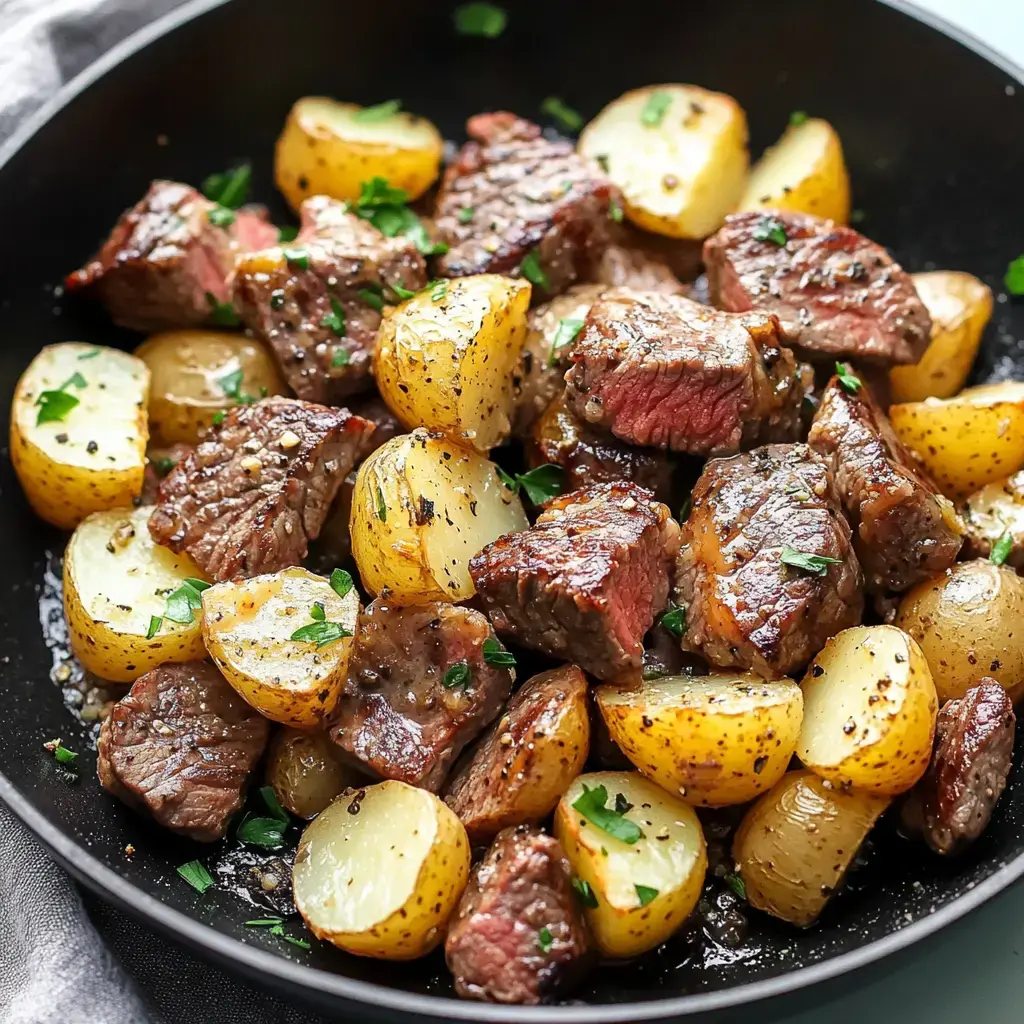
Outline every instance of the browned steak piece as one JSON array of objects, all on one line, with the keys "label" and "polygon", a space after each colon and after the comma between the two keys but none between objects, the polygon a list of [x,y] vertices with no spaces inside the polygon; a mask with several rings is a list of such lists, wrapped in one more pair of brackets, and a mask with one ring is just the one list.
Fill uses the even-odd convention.
[{"label": "browned steak piece", "polygon": [[738,315],[723,313],[679,296],[650,293],[608,292],[593,304],[568,356],[573,364],[566,376],[566,397],[572,409],[585,421],[605,428],[627,443],[665,448],[695,454],[728,454],[760,441],[791,440],[798,436],[806,375],[789,350],[782,346],[777,318],[761,313]]},{"label": "browned steak piece", "polygon": [[103,301],[115,323],[144,332],[198,326],[211,321],[218,307],[230,301],[229,281],[236,254],[273,245],[279,230],[268,222],[262,208],[247,208],[223,215],[216,205],[187,184],[155,180],[144,198],[120,217],[109,238],[91,261],[65,279],[68,291],[87,288]]},{"label": "browned steak piece", "polygon": [[682,544],[676,568],[677,599],[687,613],[682,645],[720,666],[752,669],[768,680],[801,670],[835,632],[859,623],[863,612],[862,573],[852,548],[850,527],[841,512],[839,499],[827,462],[803,444],[767,446],[732,458],[709,461],[692,492],[692,512],[682,528]]},{"label": "browned steak piece", "polygon": [[593,275],[595,282],[614,287],[623,287],[642,292],[656,292],[681,295],[686,293],[686,288],[667,265],[643,249],[613,244],[606,247],[601,254]]},{"label": "browned steak piece", "polygon": [[1015,734],[1015,716],[1010,698],[1002,686],[991,678],[983,677],[977,686],[970,688],[961,699],[946,702],[939,713],[936,725],[936,740],[931,762],[925,775],[908,797],[903,808],[904,821],[914,831],[920,830],[926,842],[938,854],[959,853],[983,832],[1004,789],[1011,766]]},{"label": "browned steak piece", "polygon": [[470,139],[446,171],[437,200],[435,225],[438,234],[450,247],[437,263],[443,276],[458,277],[481,273],[525,274],[534,284],[536,296],[557,294],[578,280],[586,280],[610,237],[614,224],[610,216],[611,201],[620,198],[617,190],[598,167],[577,154],[571,142],[544,139],[538,126],[508,113],[478,114],[466,126]]},{"label": "browned steak piece", "polygon": [[194,450],[194,446],[183,443],[175,443],[165,448],[152,448],[147,451],[147,462],[144,474],[142,490],[138,500],[138,505],[152,505],[156,503],[160,484],[173,467],[181,462]]},{"label": "browned steak piece", "polygon": [[645,490],[630,483],[595,485],[551,500],[530,530],[499,537],[471,560],[470,570],[479,597],[497,631],[522,645],[574,663],[599,679],[610,679],[626,669],[640,665],[643,637],[667,601],[672,561],[678,550],[679,528],[666,507]]},{"label": "browned steak piece", "polygon": [[495,718],[510,693],[514,671],[485,662],[482,644],[495,636],[485,616],[471,609],[438,602],[398,609],[377,598],[360,616],[356,643],[342,695],[327,724],[332,740],[369,770],[385,778],[396,779],[436,792],[441,786],[457,754]]},{"label": "browned steak piece", "polygon": [[837,491],[854,532],[854,545],[869,592],[901,592],[916,583],[940,573],[954,563],[962,543],[963,526],[951,502],[940,494],[898,439],[887,418],[875,402],[864,382],[853,394],[834,376],[825,390],[808,439],[809,447],[831,460]]},{"label": "browned steak piece", "polygon": [[704,255],[713,302],[722,309],[739,312],[755,309],[777,314],[790,343],[809,358],[827,359],[846,358],[883,365],[918,362],[930,340],[931,319],[909,276],[881,247],[852,229],[821,218],[788,210],[731,214],[720,231],[705,242]]},{"label": "browned steak piece", "polygon": [[162,665],[139,678],[124,697],[114,704],[109,717],[103,722],[98,743],[98,773],[102,786],[131,806],[148,811],[159,824],[196,840],[208,842],[223,838],[230,820],[242,805],[249,775],[262,755],[269,735],[269,723],[239,697],[211,662]]},{"label": "browned steak piece", "polygon": [[592,941],[572,887],[571,868],[558,841],[536,829],[527,826],[503,831],[473,872],[447,936],[445,946],[446,961],[454,977],[456,990],[461,997],[501,1003],[535,1005],[566,993],[581,979],[590,961]]},{"label": "browned steak piece", "polygon": [[272,346],[286,380],[299,398],[331,405],[371,385],[370,362],[382,301],[396,301],[393,286],[419,291],[427,282],[425,264],[414,244],[403,236],[388,238],[372,225],[349,212],[347,205],[325,196],[315,196],[301,204],[302,230],[291,245],[255,252],[238,261],[234,285],[234,301],[245,325]]},{"label": "browned steak piece", "polygon": [[368,422],[342,409],[332,409],[291,399],[275,397],[233,408],[207,439],[170,471],[159,487],[157,506],[148,524],[154,540],[177,552],[185,551],[215,580],[246,578],[301,564],[311,540],[316,538],[338,490],[372,428]]},{"label": "browned steak piece", "polygon": [[608,434],[581,421],[567,406],[564,395],[560,395],[551,404],[534,429],[532,442],[526,446],[527,463],[532,467],[550,463],[560,465],[565,473],[563,490],[572,491],[595,484],[629,480],[652,492],[660,502],[670,501],[674,465],[666,453],[627,444]]},{"label": "browned steak piece", "polygon": [[997,542],[1010,546],[1005,552],[1004,563],[1019,571],[1024,568],[1024,470],[1004,480],[987,485],[968,497],[962,510],[966,528],[965,554],[971,558],[988,558]]}]

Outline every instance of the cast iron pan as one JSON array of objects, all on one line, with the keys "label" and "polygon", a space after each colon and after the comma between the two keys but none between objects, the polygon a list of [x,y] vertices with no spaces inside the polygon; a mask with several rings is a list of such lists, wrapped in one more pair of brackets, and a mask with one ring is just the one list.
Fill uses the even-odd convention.
[{"label": "cast iron pan", "polygon": [[[42,345],[59,340],[131,345],[138,339],[111,327],[100,311],[55,297],[54,286],[92,251],[122,208],[134,202],[156,176],[196,182],[244,157],[254,162],[256,197],[271,200],[272,147],[290,103],[303,94],[326,94],[369,104],[397,96],[458,140],[467,114],[502,107],[535,117],[543,97],[556,92],[588,117],[627,88],[663,81],[689,81],[733,94],[749,113],[754,154],[776,137],[794,108],[822,115],[835,123],[844,143],[865,232],[891,248],[907,269],[963,268],[985,279],[999,295],[1006,262],[1024,250],[1024,78],[1019,70],[897,10],[866,0],[829,4],[816,0],[647,0],[643,3],[555,0],[513,1],[508,31],[498,40],[461,39],[452,31],[447,1],[390,0],[387,5],[329,0],[198,0],[129,41],[76,82],[0,154],[0,299],[0,399],[4,424],[16,378]],[[601,969],[580,997],[592,1004],[522,1010],[455,1001],[440,956],[402,966],[352,958],[319,943],[307,953],[242,923],[260,915],[231,891],[246,880],[249,865],[234,852],[205,850],[157,830],[99,790],[88,728],[73,717],[74,681],[56,682],[61,640],[53,571],[64,539],[30,515],[3,452],[0,689],[5,710],[0,739],[0,795],[83,883],[161,930],[284,994],[328,1007],[391,1019],[398,1013],[463,1019],[598,1022],[665,1018],[733,1006],[816,982],[881,958],[959,917],[1024,874],[1024,755],[987,833],[962,862],[942,864],[883,825],[859,868],[820,926],[801,934],[756,914],[750,943],[732,951],[684,935],[657,954],[631,965]],[[976,374],[979,380],[1005,378],[1024,360],[1014,339],[1024,337],[1024,307],[999,297]],[[41,744],[56,734],[81,754],[81,782],[68,786]],[[201,897],[177,877],[174,866],[203,855],[223,885]]]}]

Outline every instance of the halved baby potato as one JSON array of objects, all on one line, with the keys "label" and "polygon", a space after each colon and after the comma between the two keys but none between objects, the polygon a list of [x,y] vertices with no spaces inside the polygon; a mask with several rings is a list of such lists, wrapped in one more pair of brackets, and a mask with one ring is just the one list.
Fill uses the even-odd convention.
[{"label": "halved baby potato", "polygon": [[513,400],[513,376],[526,336],[531,287],[525,280],[485,273],[451,280],[441,289],[424,289],[386,314],[377,333],[374,368],[377,385],[386,403],[407,428],[424,427],[485,452],[502,442],[509,434]]},{"label": "halved baby potato", "polygon": [[910,789],[924,773],[931,757],[938,703],[930,667],[919,645],[904,631],[889,624],[848,628],[831,638],[809,667],[803,681],[804,715],[796,753],[805,766],[835,785],[892,796]]},{"label": "halved baby potato", "polygon": [[434,793],[391,780],[342,793],[305,829],[297,850],[293,869],[294,903],[314,935],[356,955],[402,960],[424,956],[439,944],[469,878],[470,844],[459,818]]},{"label": "halved baby potato", "polygon": [[629,91],[604,108],[584,129],[579,139],[579,152],[604,166],[610,179],[622,189],[625,215],[639,227],[668,237],[702,239],[715,232],[741,199],[747,181],[749,161],[747,123],[744,111],[732,97],[690,85],[666,84]]},{"label": "halved baby potato", "polygon": [[226,679],[248,703],[270,720],[298,728],[313,729],[333,710],[344,681],[359,612],[359,600],[354,585],[341,597],[326,579],[300,567],[295,567],[237,582],[220,582],[202,594],[202,629],[206,648]]},{"label": "halved baby potato", "polygon": [[356,769],[342,760],[341,752],[324,731],[309,732],[286,727],[278,731],[270,745],[265,779],[273,789],[281,805],[300,818],[311,819],[325,809],[339,793],[366,780]]},{"label": "halved baby potato", "polygon": [[46,346],[26,369],[15,389],[10,422],[10,457],[27,499],[38,516],[63,529],[72,529],[93,511],[128,507],[142,489],[148,431],[146,410],[151,376],[145,362],[118,350],[72,342]]},{"label": "halved baby potato", "polygon": [[789,678],[769,683],[754,675],[718,673],[703,677],[675,676],[643,681],[638,685],[607,683],[596,689],[596,701],[613,739],[639,770],[668,791],[697,806],[720,806],[745,803],[775,783],[784,774],[795,749],[803,715],[803,697],[799,686]]},{"label": "halved baby potato", "polygon": [[652,949],[666,939],[685,921],[700,897],[707,866],[706,848],[701,826],[694,809],[635,772],[601,772],[577,776],[562,798],[555,812],[554,833],[561,843],[575,875],[589,885],[597,906],[586,906],[585,913],[600,951],[610,957],[631,957]]},{"label": "halved baby potato", "polygon": [[186,662],[206,657],[198,614],[185,624],[173,621],[165,616],[168,597],[190,579],[207,581],[202,571],[187,554],[177,554],[153,542],[148,527],[152,506],[96,512],[82,521],[73,533],[65,551],[63,578],[63,600],[72,651],[86,670],[110,682],[131,683],[151,669],[168,662]]},{"label": "halved baby potato", "polygon": [[275,158],[275,182],[292,208],[297,210],[303,201],[313,195],[324,194],[340,200],[359,199],[362,183],[377,177],[387,179],[391,186],[404,189],[413,200],[425,193],[437,178],[443,151],[443,137],[429,120],[404,111],[389,112],[383,107],[368,108],[323,97],[304,97],[294,103],[277,144]]},{"label": "halved baby potato", "polygon": [[526,529],[528,522],[519,497],[506,487],[498,475],[497,467],[483,456],[421,429],[395,438],[374,452],[359,469],[352,500],[351,529],[352,550],[363,585],[375,595],[388,588],[390,600],[398,604],[439,600],[453,603],[471,598],[476,591],[468,569],[470,559],[501,535]]},{"label": "halved baby potato", "polygon": [[745,193],[739,204],[740,211],[764,208],[799,211],[847,224],[850,212],[850,184],[839,136],[827,120],[811,118],[798,123],[790,125],[776,144],[768,149],[753,167]]}]

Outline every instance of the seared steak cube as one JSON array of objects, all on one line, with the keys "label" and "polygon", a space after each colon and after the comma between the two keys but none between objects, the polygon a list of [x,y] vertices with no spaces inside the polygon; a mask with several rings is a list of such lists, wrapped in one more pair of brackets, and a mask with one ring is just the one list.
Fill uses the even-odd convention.
[{"label": "seared steak cube", "polygon": [[645,490],[629,482],[592,486],[549,501],[531,529],[498,538],[471,560],[470,571],[480,599],[498,633],[512,638],[519,644],[574,663],[599,679],[609,679],[641,663],[643,636],[667,601],[672,561],[678,550],[679,529],[666,507]]},{"label": "seared steak cube", "polygon": [[837,490],[854,532],[854,546],[871,592],[900,592],[920,581],[939,574],[955,562],[963,538],[963,527],[951,502],[942,496],[896,437],[887,418],[874,401],[865,383],[852,393],[834,376],[824,393],[808,441],[810,447],[832,461]]},{"label": "seared steak cube", "polygon": [[585,421],[605,428],[627,443],[672,449],[693,454],[728,454],[762,440],[792,440],[798,435],[806,375],[789,350],[782,346],[777,318],[763,313],[736,315],[719,312],[680,296],[610,291],[593,304],[569,354],[573,367],[565,376],[567,403]]},{"label": "seared steak cube", "polygon": [[619,192],[598,167],[576,153],[572,142],[543,139],[539,126],[508,113],[491,113],[471,118],[466,128],[471,138],[445,173],[437,201],[435,224],[439,236],[450,247],[437,266],[444,276],[458,277],[481,273],[524,273],[535,284],[535,295],[556,295],[575,282],[586,279],[609,239],[613,223],[609,211]]},{"label": "seared steak cube", "polygon": [[752,669],[768,680],[800,671],[834,633],[860,622],[863,609],[862,577],[828,463],[803,444],[767,446],[736,457],[709,461],[692,492],[692,512],[682,527],[682,542],[676,570],[677,601],[685,608],[684,649],[699,653],[716,666]]},{"label": "seared steak cube", "polygon": [[606,247],[600,255],[598,263],[593,275],[596,282],[612,287],[622,287],[641,292],[657,292],[680,295],[685,294],[687,289],[674,274],[669,266],[643,249],[613,244]]},{"label": "seared steak cube", "polygon": [[573,890],[571,868],[558,841],[536,829],[526,826],[502,831],[483,860],[474,869],[444,943],[447,963],[454,977],[457,994],[465,998],[509,1004],[535,1005],[566,993],[582,976],[590,960],[592,940]]},{"label": "seared steak cube", "polygon": [[1004,480],[989,484],[968,497],[963,507],[963,513],[966,529],[965,555],[970,558],[988,558],[998,541],[1010,545],[1004,559],[1005,564],[1019,571],[1024,568],[1024,470]]},{"label": "seared steak cube", "polygon": [[269,723],[238,696],[211,662],[162,665],[139,678],[124,697],[116,703],[102,726],[98,743],[98,775],[103,786],[130,806],[148,811],[159,824],[196,840],[210,842],[222,838],[233,815],[241,808],[249,776],[262,755],[269,735]]},{"label": "seared steak cube", "polygon": [[177,552],[186,551],[215,581],[246,578],[301,564],[311,540],[317,537],[341,483],[352,468],[357,454],[373,426],[343,409],[332,409],[291,399],[275,397],[233,408],[222,422],[195,450],[169,472],[159,487],[157,505],[148,523],[153,540]]},{"label": "seared steak cube", "polygon": [[722,309],[739,312],[755,309],[777,314],[789,342],[806,357],[831,360],[842,357],[886,366],[919,361],[930,340],[931,319],[909,276],[881,247],[850,228],[811,215],[787,211],[744,212],[728,216],[724,226],[705,243],[704,256],[713,302]]},{"label": "seared steak cube", "polygon": [[471,609],[438,602],[398,609],[377,598],[360,616],[357,638],[341,697],[327,724],[330,736],[339,747],[375,774],[437,792],[459,752],[495,718],[509,695],[515,673],[510,669],[486,663],[482,644],[496,638],[485,616]]},{"label": "seared steak cube", "polygon": [[229,282],[237,253],[273,245],[279,230],[267,221],[265,211],[251,208],[234,211],[232,220],[226,225],[217,205],[189,186],[169,181],[155,181],[142,201],[122,215],[105,244],[91,261],[65,279],[69,291],[88,288],[104,302],[116,324],[145,332],[198,326],[211,322],[219,308],[231,300]]},{"label": "seared steak cube", "polygon": [[427,283],[424,261],[413,243],[403,236],[388,238],[373,226],[348,211],[347,205],[325,196],[315,196],[301,204],[302,228],[292,245],[253,252],[238,262],[234,285],[234,302],[245,325],[272,346],[285,378],[299,398],[330,405],[371,385],[370,362],[382,301],[396,302],[393,286],[416,291]]}]

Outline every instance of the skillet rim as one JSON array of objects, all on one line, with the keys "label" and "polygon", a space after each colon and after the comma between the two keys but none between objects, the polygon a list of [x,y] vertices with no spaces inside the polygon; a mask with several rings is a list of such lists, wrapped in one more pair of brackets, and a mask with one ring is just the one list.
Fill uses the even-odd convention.
[{"label": "skillet rim", "polygon": [[[396,1012],[452,1020],[555,1024],[615,1024],[689,1016],[763,1000],[815,985],[861,968],[920,941],[968,914],[1024,876],[1024,852],[998,869],[985,880],[934,913],[856,949],[774,977],[711,992],[702,992],[640,1002],[533,1007],[492,1005],[399,990],[314,968],[244,943],[170,907],[134,885],[99,860],[40,813],[0,771],[0,799],[73,877],[117,908],[266,988],[269,975],[278,991],[285,986]],[[74,77],[24,122],[0,148],[0,170],[75,98],[116,67],[160,38],[232,0],[189,0],[127,37]],[[965,47],[1024,86],[1024,69],[967,31],[907,0],[876,0]]]}]

